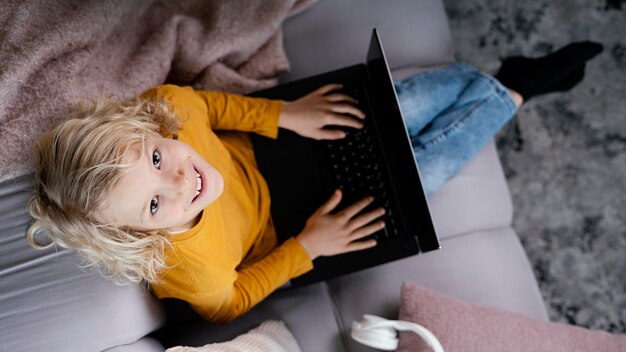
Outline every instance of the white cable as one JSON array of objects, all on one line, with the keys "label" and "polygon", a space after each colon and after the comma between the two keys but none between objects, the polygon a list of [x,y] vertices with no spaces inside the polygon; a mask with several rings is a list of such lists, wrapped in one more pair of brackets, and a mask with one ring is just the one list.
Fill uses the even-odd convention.
[{"label": "white cable", "polygon": [[377,316],[365,314],[360,322],[353,322],[352,326],[351,337],[358,342],[377,349],[391,351],[396,350],[399,342],[397,331],[411,331],[418,335],[431,347],[434,352],[444,352],[442,345],[432,332],[420,325],[415,323],[404,321],[396,321],[388,320]]}]

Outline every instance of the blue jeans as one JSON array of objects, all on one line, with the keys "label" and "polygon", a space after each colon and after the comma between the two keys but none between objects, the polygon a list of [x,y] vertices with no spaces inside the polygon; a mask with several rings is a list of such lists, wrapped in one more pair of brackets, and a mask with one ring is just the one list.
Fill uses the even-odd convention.
[{"label": "blue jeans", "polygon": [[458,63],[443,68],[417,74],[402,81],[395,82],[395,86],[418,166],[426,194],[431,195],[478,153],[503,125],[513,117],[517,109],[512,98],[506,88],[492,76],[480,72],[466,64]]}]

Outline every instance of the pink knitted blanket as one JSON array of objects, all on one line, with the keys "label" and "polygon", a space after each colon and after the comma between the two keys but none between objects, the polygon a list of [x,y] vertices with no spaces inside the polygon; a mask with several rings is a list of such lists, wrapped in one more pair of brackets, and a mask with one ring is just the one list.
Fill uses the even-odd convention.
[{"label": "pink knitted blanket", "polygon": [[288,62],[283,50],[280,26],[284,19],[306,8],[316,0],[280,0],[258,1],[234,0],[173,1],[145,0],[72,0],[50,1],[42,0],[0,1],[0,182],[31,172],[33,146],[39,134],[67,116],[67,111],[76,101],[102,92],[123,97],[130,97],[156,85],[168,82],[200,88],[244,93],[274,85],[278,74],[288,69]]}]

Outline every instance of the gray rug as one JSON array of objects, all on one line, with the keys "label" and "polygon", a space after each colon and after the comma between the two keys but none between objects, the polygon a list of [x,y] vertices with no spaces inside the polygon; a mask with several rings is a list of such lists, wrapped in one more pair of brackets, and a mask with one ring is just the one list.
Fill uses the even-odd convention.
[{"label": "gray rug", "polygon": [[511,189],[514,205],[514,224],[531,261],[552,320],[613,332],[626,333],[626,1],[545,0],[535,1],[500,0],[444,0],[459,60],[470,63],[492,74],[499,66],[499,58],[512,55],[539,56],[570,42],[589,39],[603,44],[606,50],[587,65],[585,81],[568,93],[556,93],[535,98],[523,106],[514,120],[502,130],[497,139],[499,151]]}]

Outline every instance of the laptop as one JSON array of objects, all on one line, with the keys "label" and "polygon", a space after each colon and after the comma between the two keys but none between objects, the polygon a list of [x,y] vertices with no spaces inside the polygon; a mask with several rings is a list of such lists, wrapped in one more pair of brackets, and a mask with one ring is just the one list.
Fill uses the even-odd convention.
[{"label": "laptop", "polygon": [[345,138],[338,140],[315,140],[303,137],[291,131],[280,129],[276,141],[253,133],[251,137],[258,167],[267,182],[271,197],[271,214],[280,243],[299,234],[310,216],[329,198],[336,188],[340,188],[344,194],[336,212],[369,194],[376,200],[361,213],[381,206],[385,208],[385,228],[372,235],[377,241],[377,246],[361,251],[315,259],[312,271],[291,280],[291,287],[299,287],[361,270],[406,257],[440,248],[406,127],[402,115],[378,31],[374,28],[365,62],[250,94],[250,96],[288,100],[295,100],[327,84],[339,83],[343,85],[342,91],[358,100],[358,106],[366,115],[363,129],[338,127],[348,133]]}]

